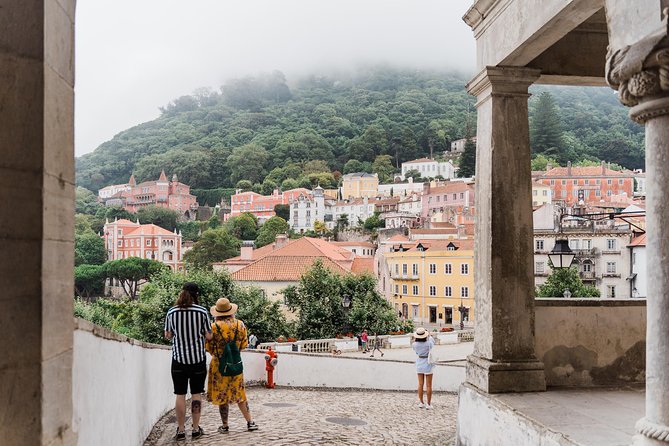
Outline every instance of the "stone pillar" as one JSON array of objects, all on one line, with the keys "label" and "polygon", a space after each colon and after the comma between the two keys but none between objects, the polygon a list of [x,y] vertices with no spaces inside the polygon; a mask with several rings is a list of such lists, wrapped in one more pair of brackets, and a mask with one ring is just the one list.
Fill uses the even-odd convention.
[{"label": "stone pillar", "polygon": [[669,165],[669,47],[666,42],[669,36],[665,15],[664,29],[635,44],[612,53],[607,60],[607,80],[611,86],[617,88],[621,102],[630,107],[630,116],[634,121],[645,125],[645,142],[647,177],[646,216],[648,242],[646,247],[648,284],[647,295],[646,377],[646,416],[638,421],[636,427],[638,434],[635,438],[634,445],[669,445],[669,228],[666,223],[669,219],[669,173],[666,169]]},{"label": "stone pillar", "polygon": [[531,200],[531,178],[528,109],[528,88],[539,76],[539,70],[513,67],[488,67],[470,82],[467,90],[478,98],[476,185],[476,202],[477,210],[475,250],[475,278],[476,330],[474,353],[467,360],[467,382],[488,393],[534,391],[545,391],[544,365],[534,355],[534,320],[533,227]]},{"label": "stone pillar", "polygon": [[0,200],[1,206],[0,231],[0,346],[0,443],[14,446],[57,445],[74,445],[76,441],[72,428],[73,264],[74,176],[73,139],[73,44],[74,0],[0,0],[0,148]]}]

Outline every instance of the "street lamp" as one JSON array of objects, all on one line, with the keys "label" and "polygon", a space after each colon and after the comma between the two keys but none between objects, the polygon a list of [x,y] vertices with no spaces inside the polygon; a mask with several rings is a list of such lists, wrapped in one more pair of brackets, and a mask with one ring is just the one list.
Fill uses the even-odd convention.
[{"label": "street lamp", "polygon": [[346,309],[348,309],[350,306],[352,301],[350,296],[348,295],[344,295],[342,301],[342,307]]},{"label": "street lamp", "polygon": [[563,297],[568,299],[569,298],[573,295],[569,289],[565,289],[563,293]]},{"label": "street lamp", "polygon": [[558,239],[552,251],[548,255],[554,269],[570,268],[571,265],[575,257],[574,253],[569,246],[568,240],[564,239]]},{"label": "street lamp", "polygon": [[351,302],[352,304],[352,299],[350,295],[346,294],[344,294],[342,300],[342,306],[344,309],[345,317],[344,328],[343,326],[344,335],[346,335],[351,331],[348,318],[348,311],[350,310]]}]

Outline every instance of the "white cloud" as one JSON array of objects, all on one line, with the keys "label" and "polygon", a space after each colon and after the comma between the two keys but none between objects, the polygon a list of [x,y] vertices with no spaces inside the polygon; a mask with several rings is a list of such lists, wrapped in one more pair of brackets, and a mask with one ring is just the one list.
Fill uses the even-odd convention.
[{"label": "white cloud", "polygon": [[195,0],[191,1],[161,0],[78,0],[77,5],[75,146],[77,155],[87,153],[122,130],[158,116],[158,108],[173,99],[203,86],[217,88],[228,78],[277,69],[283,71],[289,78],[307,72],[351,68],[361,64],[387,63],[420,68],[441,68],[472,72],[475,57],[474,42],[471,32],[461,19],[472,0]]}]

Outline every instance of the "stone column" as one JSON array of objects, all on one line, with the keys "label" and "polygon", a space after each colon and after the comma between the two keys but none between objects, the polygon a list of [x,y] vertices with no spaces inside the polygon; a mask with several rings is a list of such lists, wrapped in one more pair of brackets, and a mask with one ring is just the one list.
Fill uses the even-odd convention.
[{"label": "stone column", "polygon": [[0,244],[2,251],[0,258],[0,366],[0,443],[14,446],[57,445],[74,445],[76,441],[72,426],[73,269],[74,171],[73,146],[73,42],[74,0],[0,0],[0,154]]},{"label": "stone column", "polygon": [[539,70],[513,67],[488,67],[470,82],[467,90],[478,98],[476,185],[476,204],[477,210],[475,250],[475,278],[476,330],[474,353],[467,360],[467,382],[488,393],[532,391],[545,391],[544,365],[534,355],[534,321],[533,228],[531,201],[531,178],[528,109],[528,88],[539,76]]},{"label": "stone column", "polygon": [[646,416],[638,421],[636,427],[638,434],[635,438],[634,445],[669,445],[669,228],[666,224],[669,220],[669,146],[669,53],[667,25],[665,15],[664,30],[659,34],[655,34],[640,42],[612,53],[607,61],[607,80],[611,86],[617,88],[621,102],[630,107],[630,116],[634,121],[645,125],[645,142],[647,177],[646,218],[648,243],[646,248],[648,284],[647,295],[646,372]]}]

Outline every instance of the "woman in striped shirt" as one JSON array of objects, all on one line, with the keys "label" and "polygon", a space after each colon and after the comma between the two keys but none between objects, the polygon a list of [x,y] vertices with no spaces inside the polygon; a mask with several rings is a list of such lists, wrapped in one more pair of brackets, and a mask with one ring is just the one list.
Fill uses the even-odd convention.
[{"label": "woman in striped shirt", "polygon": [[205,308],[198,305],[199,287],[194,282],[186,282],[183,286],[175,305],[167,313],[165,321],[165,337],[173,341],[171,373],[176,397],[175,408],[178,425],[177,432],[175,436],[175,440],[185,440],[185,420],[186,410],[185,401],[189,385],[192,398],[191,404],[192,426],[192,431],[191,435],[193,439],[200,438],[204,433],[199,423],[201,412],[201,403],[207,371],[204,344],[205,339],[211,339],[212,335],[208,313]]}]

